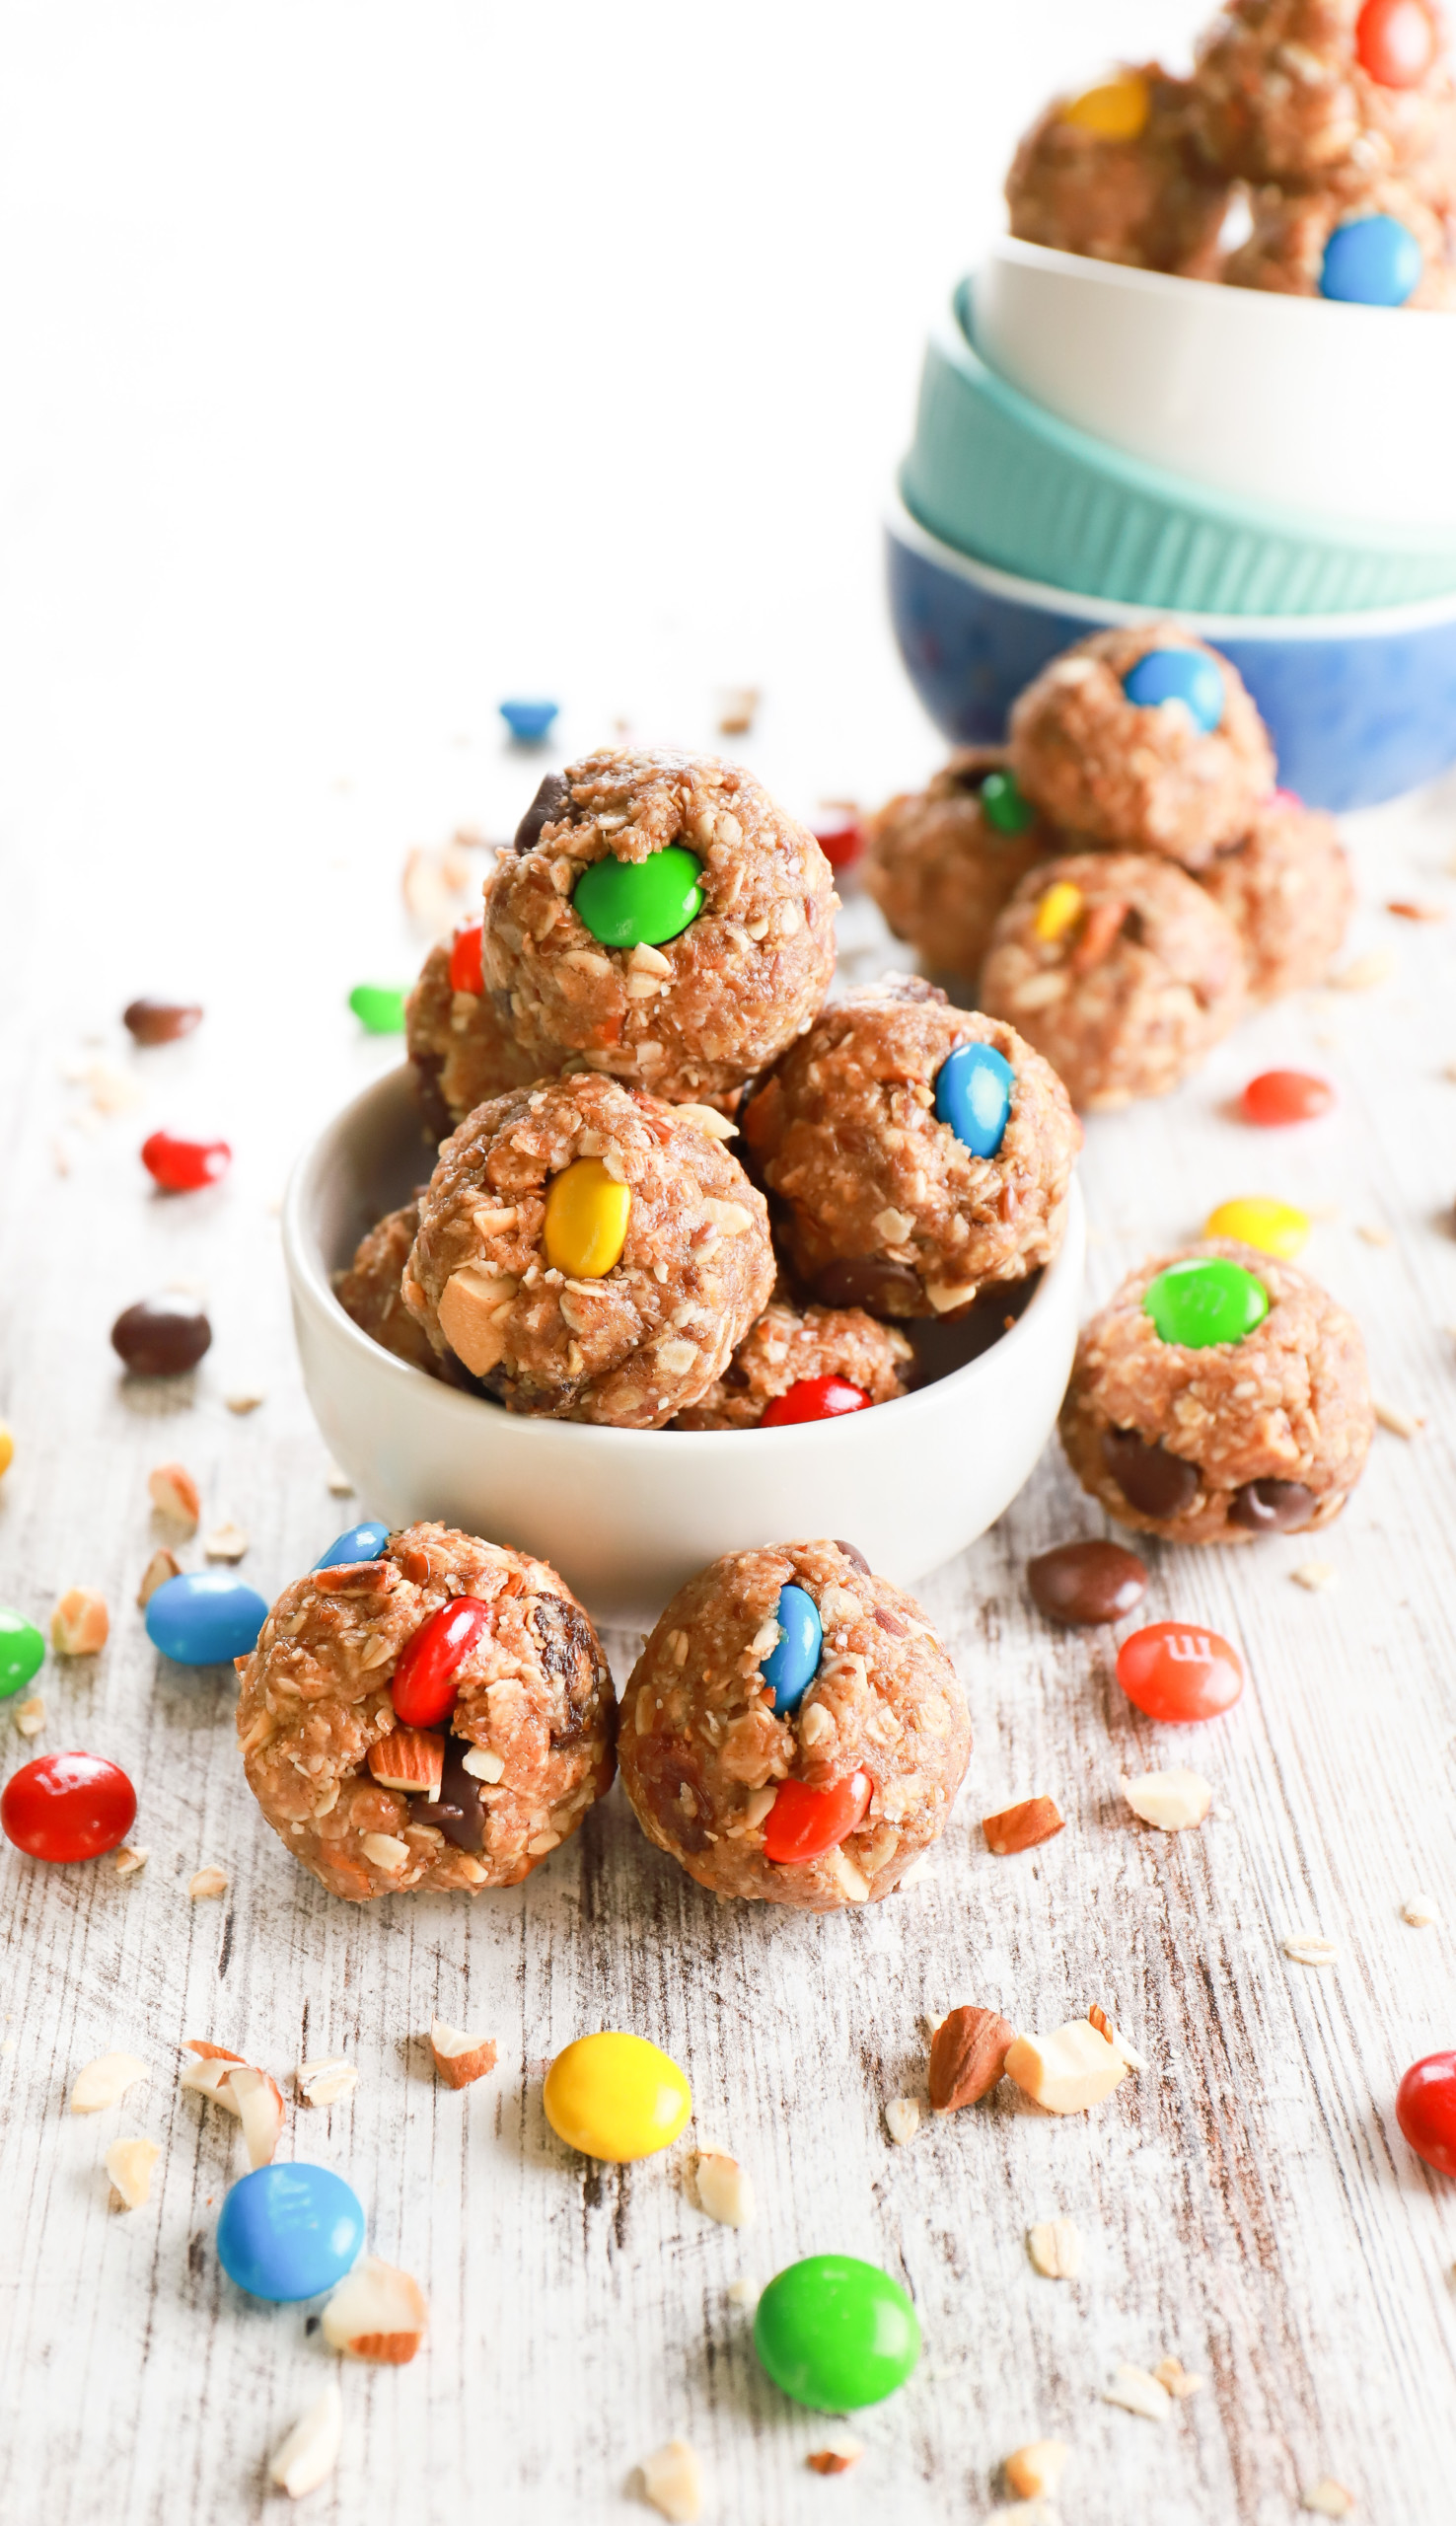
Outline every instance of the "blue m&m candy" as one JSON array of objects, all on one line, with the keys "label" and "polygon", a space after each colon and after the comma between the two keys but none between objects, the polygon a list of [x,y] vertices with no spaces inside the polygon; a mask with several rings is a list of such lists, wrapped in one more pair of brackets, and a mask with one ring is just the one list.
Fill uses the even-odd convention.
[{"label": "blue m&m candy", "polygon": [[225,2198],[215,2233],[219,2260],[230,2280],[253,2296],[275,2302],[294,2302],[332,2288],[354,2265],[366,2237],[364,2213],[355,2192],[339,2176],[321,2166],[294,2163],[259,2167],[233,2184]]},{"label": "blue m&m candy", "polygon": [[1221,675],[1213,659],[1194,649],[1170,648],[1149,651],[1133,665],[1123,680],[1123,690],[1133,706],[1155,708],[1170,701],[1182,702],[1202,731],[1210,733],[1220,725],[1224,709],[1224,691]]},{"label": "blue m&m candy", "polygon": [[500,702],[499,708],[513,738],[519,743],[536,743],[546,738],[557,714],[559,705],[546,699],[511,699]]},{"label": "blue m&m candy", "polygon": [[154,1592],[146,1606],[145,1627],[155,1647],[177,1664],[199,1667],[228,1663],[254,1649],[269,1608],[260,1595],[226,1571],[186,1573],[166,1582]]},{"label": "blue m&m candy", "polygon": [[1334,229],[1325,248],[1319,293],[1328,300],[1392,308],[1404,306],[1420,281],[1424,258],[1418,239],[1403,223],[1384,213],[1346,222]]},{"label": "blue m&m candy", "polygon": [[988,1159],[998,1152],[1005,1133],[1015,1076],[1010,1064],[991,1046],[975,1041],[955,1049],[942,1066],[935,1080],[935,1114],[975,1155]]},{"label": "blue m&m candy", "polygon": [[375,1560],[379,1557],[388,1542],[390,1530],[382,1522],[364,1522],[338,1535],[313,1567],[315,1571]]},{"label": "blue m&m candy", "polygon": [[773,1693],[775,1714],[789,1717],[797,1710],[818,1670],[822,1646],[822,1625],[816,1604],[804,1590],[789,1583],[780,1590],[776,1611],[779,1633],[778,1643],[763,1665],[763,1677]]}]

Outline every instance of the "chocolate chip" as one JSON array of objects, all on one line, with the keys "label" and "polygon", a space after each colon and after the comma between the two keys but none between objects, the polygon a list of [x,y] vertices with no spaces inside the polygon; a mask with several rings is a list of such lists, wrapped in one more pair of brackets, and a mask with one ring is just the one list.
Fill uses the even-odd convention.
[{"label": "chocolate chip", "polygon": [[1294,1530],[1305,1524],[1315,1506],[1314,1494],[1302,1483],[1279,1479],[1264,1478],[1244,1484],[1236,1494],[1229,1511],[1229,1522],[1250,1532],[1262,1534]]},{"label": "chocolate chip", "polygon": [[446,1733],[442,1780],[437,1801],[411,1804],[413,1820],[436,1826],[452,1844],[469,1852],[480,1852],[484,1841],[484,1814],[479,1795],[480,1782],[464,1768],[464,1755],[469,1748],[466,1742],[452,1732]]},{"label": "chocolate chip", "polygon": [[1102,1438],[1102,1453],[1105,1466],[1131,1507],[1148,1517],[1166,1521],[1175,1518],[1190,1505],[1201,1485],[1200,1468],[1165,1449],[1159,1442],[1147,1443],[1132,1431],[1108,1430]]},{"label": "chocolate chip", "polygon": [[201,1005],[174,1003],[139,998],[123,1010],[123,1023],[136,1042],[143,1046],[153,1046],[172,1041],[188,1034],[201,1020],[203,1013]]},{"label": "chocolate chip", "polygon": [[814,1278],[814,1294],[821,1303],[834,1307],[860,1307],[873,1314],[884,1316],[908,1315],[917,1310],[920,1302],[920,1285],[916,1275],[908,1267],[876,1256],[836,1259]]},{"label": "chocolate chip", "polygon": [[209,1348],[212,1337],[210,1322],[196,1299],[178,1292],[164,1292],[131,1305],[118,1316],[110,1330],[111,1345],[131,1373],[150,1376],[179,1374],[194,1368]]},{"label": "chocolate chip", "polygon": [[835,1539],[836,1546],[855,1568],[865,1575],[870,1575],[870,1565],[861,1551],[854,1545],[843,1539]]},{"label": "chocolate chip", "polygon": [[534,848],[546,824],[559,822],[570,810],[570,793],[568,785],[561,774],[553,773],[544,777],[533,801],[520,822],[514,838],[514,850],[523,856]]},{"label": "chocolate chip", "polygon": [[1039,1609],[1052,1620],[1071,1627],[1111,1623],[1130,1611],[1145,1593],[1149,1579],[1145,1565],[1133,1552],[1108,1540],[1088,1539],[1064,1543],[1029,1560],[1026,1571],[1030,1592]]}]

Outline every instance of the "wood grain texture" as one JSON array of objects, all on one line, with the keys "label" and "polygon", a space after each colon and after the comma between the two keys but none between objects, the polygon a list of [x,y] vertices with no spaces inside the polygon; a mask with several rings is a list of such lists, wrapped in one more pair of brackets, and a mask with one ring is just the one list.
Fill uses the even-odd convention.
[{"label": "wood grain texture", "polygon": [[[825,1920],[719,1907],[644,1842],[619,1791],[525,1888],[475,1900],[339,1905],[292,1869],[243,1786],[227,1676],[181,1674],[151,1654],[132,1597],[154,1540],[145,1473],[175,1455],[253,1539],[243,1572],[270,1596],[369,1502],[334,1500],[295,1369],[272,1202],[300,1139],[395,1048],[355,1042],[339,1003],[367,965],[357,898],[371,894],[370,954],[400,971],[419,946],[389,926],[396,846],[370,839],[346,884],[286,816],[211,933],[120,912],[58,993],[78,876],[107,886],[98,854],[29,864],[19,915],[31,952],[6,1016],[0,1401],[19,1447],[0,1494],[0,1595],[41,1619],[69,1584],[105,1590],[113,1635],[96,1661],[46,1661],[44,1748],[82,1742],[124,1762],[139,1786],[146,1872],[51,1871],[3,1848],[0,2323],[6,2516],[57,2526],[227,2526],[280,2512],[265,2459],[331,2369],[304,2311],[253,2305],[221,2279],[212,2243],[218,2202],[244,2162],[236,2125],[176,2087],[179,2043],[201,2034],[288,2075],[301,2058],[340,2052],[360,2071],[354,2097],[325,2114],[292,2104],[282,2151],[344,2171],[367,2206],[373,2248],[420,2276],[434,2312],[428,2348],[402,2373],[344,2370],[345,2453],[310,2516],[591,2521],[630,2516],[635,2464],[675,2432],[703,2455],[710,2519],[931,2521],[991,2514],[1001,2457],[1036,2434],[1072,2445],[1063,2511],[1088,2526],[1275,2526],[1326,2472],[1358,2492],[1361,2518],[1433,2526],[1450,2515],[1456,2195],[1399,2140],[1391,2101],[1406,2061],[1456,2035],[1450,1940],[1456,1927],[1456,1475],[1451,1450],[1456,1021],[1449,931],[1404,929],[1376,909],[1390,893],[1450,900],[1451,794],[1365,821],[1359,947],[1394,946],[1398,977],[1369,996],[1317,995],[1258,1018],[1177,1098],[1094,1124],[1083,1168],[1094,1225],[1089,1303],[1129,1264],[1245,1190],[1328,1206],[1306,1257],[1365,1325],[1378,1391],[1426,1416],[1412,1443],[1382,1433],[1350,1513],[1314,1546],[1338,1580],[1319,1596],[1290,1583],[1311,1548],[1294,1537],[1224,1554],[1158,1553],[1143,1618],[1186,1613],[1242,1644],[1251,1684],[1236,1714],[1207,1730],[1157,1730],[1116,1688],[1111,1635],[1057,1634],[1029,1606],[1025,1557],[1101,1523],[1053,1451],[997,1530],[922,1590],[965,1676],[978,1738],[968,1789],[925,1884],[880,1908]],[[833,2246],[884,2263],[915,2294],[927,2351],[910,2388],[856,2424],[870,2451],[854,2474],[826,2485],[803,2464],[825,2428],[767,2385],[727,2284]],[[689,2069],[700,2134],[736,2149],[756,2179],[759,2222],[734,2235],[692,2205],[690,2133],[661,2160],[610,2170],[568,2156],[543,2121],[542,2072],[564,2041],[606,2024],[649,2033]],[[924,2092],[925,2017],[970,2000],[1041,2029],[1101,2000],[1151,2064],[1086,2121],[1047,2118],[1008,2092],[893,2147],[883,2106]],[[122,1303],[174,1274],[206,1282],[217,1341],[194,1380],[144,1388],[116,1375],[106,1329]],[[1227,1119],[1226,1098],[1254,1069],[1288,1058],[1329,1071],[1342,1095],[1337,1117],[1298,1135],[1256,1135]],[[148,1193],[134,1151],[161,1122],[230,1129],[239,1157],[224,1189],[171,1204]],[[1217,1800],[1202,1830],[1167,1837],[1129,1818],[1118,1774],[1183,1760],[1208,1772]],[[192,1043],[133,1056],[112,1012],[166,967],[209,1003]],[[1100,2402],[1116,2364],[1172,2353],[1209,2384],[1159,2427]],[[463,2096],[436,2085],[422,2042],[433,2013],[494,2037],[500,2068]],[[89,2121],[66,2111],[74,2072],[112,2045],[146,2057],[151,2083]],[[1070,1829],[1018,1859],[983,1849],[981,1814],[1045,1791]],[[104,2150],[133,2130],[163,2144],[151,2205],[124,2216],[109,2206]],[[1087,2245],[1076,2282],[1040,2278],[1024,2231],[1053,2214],[1074,2218]],[[100,1057],[137,1082],[136,1108],[80,1129],[87,1091],[60,1072]],[[885,943],[862,900],[844,915],[845,965],[873,968]],[[500,825],[536,770],[502,756],[486,781]],[[1300,1969],[1279,1943],[1304,1928],[1338,1943],[1336,1968]],[[230,1872],[222,1899],[189,1904],[186,1880],[205,1861]],[[1447,1926],[1407,1928],[1399,1902],[1420,1887]],[[0,1714],[5,1770],[35,1752]],[[255,1382],[267,1400],[239,1419],[222,1398]],[[291,904],[281,942],[266,911],[269,885]],[[619,1682],[636,1642],[610,1639]]]}]

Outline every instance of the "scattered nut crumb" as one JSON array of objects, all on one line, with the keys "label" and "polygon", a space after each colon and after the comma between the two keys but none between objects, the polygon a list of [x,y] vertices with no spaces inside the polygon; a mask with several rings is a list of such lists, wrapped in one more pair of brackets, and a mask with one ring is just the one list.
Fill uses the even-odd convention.
[{"label": "scattered nut crumb", "polygon": [[55,1606],[50,1623],[51,1646],[59,1656],[95,1655],[104,1647],[109,1634],[109,1613],[105,1598],[98,1592],[76,1587],[66,1592]]},{"label": "scattered nut crumb", "polygon": [[103,2110],[118,2102],[131,2086],[150,2077],[149,2065],[136,2056],[120,2051],[111,2051],[85,2065],[77,2075],[70,2095],[70,2112],[74,2115],[86,2115]]},{"label": "scattered nut crumb", "polygon": [[727,690],[722,697],[717,731],[724,736],[745,735],[751,732],[761,696],[757,688],[740,688]]},{"label": "scattered nut crumb", "polygon": [[695,2163],[695,2176],[698,2203],[705,2214],[717,2222],[736,2229],[752,2224],[757,2210],[752,2180],[732,2154],[706,2145],[699,2147]]},{"label": "scattered nut crumb", "polygon": [[1154,2421],[1165,2421],[1171,2410],[1171,2399],[1165,2386],[1146,2370],[1128,2363],[1120,2363],[1112,2386],[1104,2392],[1102,2400]]},{"label": "scattered nut crumb", "polygon": [[1169,2354],[1159,2361],[1151,2373],[1177,2401],[1187,2400],[1202,2390],[1206,2381],[1202,2376],[1185,2371],[1177,2356]]},{"label": "scattered nut crumb", "polygon": [[1336,1585],[1338,1576],[1335,1566],[1322,1560],[1313,1559],[1296,1565],[1289,1574],[1292,1581],[1311,1593],[1318,1593]]},{"label": "scattered nut crumb", "polygon": [[32,1739],[39,1734],[45,1723],[45,1707],[43,1696],[32,1695],[23,1700],[16,1706],[14,1715],[17,1728],[25,1738]]},{"label": "scattered nut crumb", "polygon": [[230,1881],[227,1872],[214,1863],[203,1867],[192,1875],[188,1883],[188,1899],[193,1902],[221,1895],[227,1889]]},{"label": "scattered nut crumb", "polygon": [[352,1496],[355,1487],[349,1477],[336,1464],[330,1464],[328,1468],[326,1476],[327,1486],[331,1495],[341,1497]]},{"label": "scattered nut crumb", "polygon": [[373,2363],[402,2365],[414,2358],[428,2324],[428,2306],[423,2292],[411,2275],[372,2255],[362,2258],[333,2291],[323,2311],[322,2330],[328,2344],[348,2356]]},{"label": "scattered nut crumb", "polygon": [[648,2501],[677,2526],[688,2526],[700,2515],[703,2489],[701,2464],[693,2449],[683,2439],[673,2439],[645,2460],[642,2468],[644,2491]]},{"label": "scattered nut crumb", "polygon": [[1302,2494],[1301,2505],[1305,2511],[1338,2518],[1349,2515],[1355,2507],[1354,2494],[1331,2478],[1325,2477]]},{"label": "scattered nut crumb", "polygon": [[1405,1440],[1412,1440],[1423,1426],[1423,1416],[1413,1415],[1401,1407],[1377,1398],[1374,1403],[1375,1417],[1380,1426]]},{"label": "scattered nut crumb", "polygon": [[116,1874],[123,1877],[138,1874],[145,1868],[150,1856],[149,1847],[134,1848],[123,1844],[113,1852],[113,1866]]},{"label": "scattered nut crumb", "polygon": [[157,1590],[168,1581],[181,1575],[181,1565],[175,1554],[168,1548],[160,1548],[152,1554],[143,1574],[137,1594],[136,1604],[144,1610]]},{"label": "scattered nut crumb", "polygon": [[888,2101],[884,2108],[884,2117],[892,2142],[903,2147],[910,2142],[919,2128],[921,2117],[919,2104],[913,2097],[901,2096]]},{"label": "scattered nut crumb", "polygon": [[328,2058],[300,2064],[295,2076],[301,2098],[310,2107],[327,2108],[348,2096],[358,2084],[357,2068],[342,2058]]},{"label": "scattered nut crumb", "polygon": [[324,2392],[296,2422],[268,2462],[269,2479],[295,2500],[317,2488],[333,2470],[342,2442],[342,2401],[337,2382],[330,2379]]},{"label": "scattered nut crumb", "polygon": [[226,1408],[235,1415],[245,1416],[261,1406],[265,1400],[265,1391],[259,1388],[240,1388],[225,1394],[224,1399]]},{"label": "scattered nut crumb", "polygon": [[1202,1777],[1190,1769],[1174,1769],[1148,1773],[1134,1779],[1121,1778],[1122,1793],[1135,1816],[1152,1826],[1170,1832],[1201,1824],[1213,1800],[1211,1786]]},{"label": "scattered nut crumb", "polygon": [[827,2436],[823,2445],[807,2455],[805,2460],[809,2469],[822,2476],[832,2476],[848,2472],[865,2454],[864,2444],[846,2431],[833,2431]]},{"label": "scattered nut crumb", "polygon": [[1028,2499],[1056,2495],[1069,2451],[1063,2442],[1044,2440],[1031,2443],[1016,2451],[1004,2461],[1003,2471],[1007,2487],[1017,2498]]},{"label": "scattered nut crumb", "polygon": [[161,2153],[159,2143],[139,2137],[115,2141],[105,2154],[104,2165],[123,2207],[128,2210],[144,2206],[149,2199],[153,2167]]},{"label": "scattered nut crumb", "polygon": [[180,1463],[170,1462],[156,1467],[148,1476],[147,1489],[154,1508],[163,1516],[180,1526],[187,1536],[196,1531],[200,1515],[200,1495],[198,1486],[191,1474]]},{"label": "scattered nut crumb", "polygon": [[1407,1897],[1401,1905],[1401,1916],[1406,1923],[1414,1927],[1438,1926],[1441,1917],[1438,1907],[1432,1898],[1420,1893]]},{"label": "scattered nut crumb", "polygon": [[1362,992],[1380,987],[1393,978],[1397,968],[1395,954],[1389,949],[1379,949],[1358,958],[1328,977],[1328,988],[1347,992]]},{"label": "scattered nut crumb", "polygon": [[498,2052],[493,2042],[452,2028],[437,2018],[432,2021],[429,2041],[436,2073],[452,2088],[460,2089],[472,2084],[494,2069]]},{"label": "scattered nut crumb", "polygon": [[1027,2232],[1027,2246],[1031,2261],[1039,2273],[1055,2279],[1073,2279],[1079,2274],[1082,2258],[1082,2238],[1074,2222],[1068,2218],[1056,2218],[1050,2221],[1034,2224]]},{"label": "scattered nut crumb", "polygon": [[1439,923],[1447,917],[1444,908],[1403,899],[1387,901],[1386,910],[1390,915],[1415,923]]},{"label": "scattered nut crumb", "polygon": [[756,2310],[763,2288],[754,2278],[740,2275],[728,2284],[726,2295],[733,2305],[751,2311]]},{"label": "scattered nut crumb", "polygon": [[1339,1951],[1334,1942],[1316,1934],[1292,1934],[1284,1937],[1281,1942],[1282,1952],[1292,1961],[1311,1967],[1321,1967],[1336,1964],[1339,1958]]},{"label": "scattered nut crumb", "polygon": [[1391,1247],[1395,1241],[1391,1230],[1378,1223],[1363,1222],[1356,1224],[1356,1232],[1364,1242],[1374,1247]]},{"label": "scattered nut crumb", "polygon": [[214,1529],[202,1539],[205,1558],[235,1564],[245,1557],[250,1547],[250,1537],[237,1524],[229,1520]]},{"label": "scattered nut crumb", "polygon": [[1146,2059],[1120,2036],[1104,2009],[1094,2002],[1087,2010],[1088,2022],[1132,2069],[1139,2072],[1147,2068]]},{"label": "scattered nut crumb", "polygon": [[1054,1837],[1064,1829],[1064,1821],[1053,1799],[1043,1796],[1035,1796],[982,1820],[982,1828],[988,1847],[998,1855],[1013,1854],[1038,1845]]}]

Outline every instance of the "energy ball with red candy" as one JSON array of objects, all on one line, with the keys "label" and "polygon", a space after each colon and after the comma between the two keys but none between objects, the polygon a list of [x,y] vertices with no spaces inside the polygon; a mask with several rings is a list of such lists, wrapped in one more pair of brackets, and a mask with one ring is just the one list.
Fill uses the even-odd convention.
[{"label": "energy ball with red candy", "polygon": [[1203,151],[1217,166],[1256,185],[1280,184],[1296,189],[1365,182],[1405,170],[1424,169],[1452,153],[1453,90],[1440,16],[1431,0],[1232,0],[1201,37],[1193,86],[1193,120]]},{"label": "energy ball with red candy", "polygon": [[1098,632],[1049,664],[1015,703],[1011,721],[1011,759],[1022,790],[1052,823],[1101,846],[1160,853],[1196,870],[1249,828],[1257,803],[1274,787],[1274,759],[1262,721],[1235,668],[1175,624],[1152,624]]},{"label": "energy ball with red candy", "polygon": [[1242,1542],[1269,1532],[1301,1532],[1326,1525],[1341,1513],[1363,1468],[1374,1426],[1364,1347],[1355,1323],[1319,1286],[1292,1265],[1229,1240],[1207,1240],[1142,1265],[1083,1328],[1059,1423],[1063,1447],[1080,1484],[1123,1524],[1184,1543]]},{"label": "energy ball with red candy", "polygon": [[436,1523],[418,1523],[391,1536],[378,1560],[316,1570],[283,1591],[240,1672],[239,1736],[247,1776],[263,1813],[290,1851],[329,1892],[354,1901],[403,1890],[468,1890],[518,1883],[572,1832],[613,1781],[616,1709],[611,1676],[591,1622],[550,1565]]},{"label": "energy ball with red candy", "polygon": [[927,971],[976,981],[994,920],[1022,877],[1056,844],[1010,776],[1005,748],[962,748],[922,791],[895,796],[871,821],[863,878],[894,935],[913,945]]},{"label": "energy ball with red candy", "polygon": [[544,1076],[583,1068],[616,1076],[675,1102],[730,1098],[791,1041],[817,1010],[833,973],[835,893],[830,864],[811,833],[780,810],[751,774],[711,758],[606,750],[548,778],[497,872],[485,904],[484,974],[501,1015]]},{"label": "energy ball with red candy", "polygon": [[817,1540],[731,1554],[713,1563],[677,1594],[648,1640],[623,1696],[619,1751],[623,1784],[647,1837],[720,1897],[737,1896],[821,1911],[883,1897],[944,1829],[972,1750],[968,1706],[952,1662],[912,1598],[864,1567],[862,1556],[843,1543]]},{"label": "energy ball with red candy", "polygon": [[423,1327],[405,1306],[401,1292],[402,1273],[418,1228],[418,1194],[413,1202],[388,1215],[363,1236],[348,1268],[334,1277],[334,1293],[347,1315],[374,1341],[410,1366],[450,1382],[467,1383],[453,1355],[437,1353]]},{"label": "energy ball with red candy", "polygon": [[771,1303],[740,1342],[722,1375],[698,1404],[680,1415],[674,1426],[685,1430],[744,1430],[760,1428],[766,1414],[784,1421],[835,1417],[837,1412],[892,1400],[904,1392],[913,1354],[906,1337],[858,1308],[806,1307],[803,1311],[783,1300]]},{"label": "energy ball with red candy", "polygon": [[1306,808],[1289,794],[1278,792],[1259,808],[1247,836],[1200,871],[1201,885],[1231,920],[1243,946],[1249,999],[1261,1003],[1322,983],[1343,940],[1355,900],[1350,867],[1332,817]]},{"label": "energy ball with red candy", "polygon": [[480,1103],[542,1076],[541,1064],[517,1045],[481,979],[479,924],[471,924],[451,941],[431,948],[405,1007],[406,1048],[414,1069],[420,1104],[428,1129],[436,1139],[443,1138]]},{"label": "energy ball with red candy", "polygon": [[1005,186],[1012,236],[1043,246],[1133,266],[1205,278],[1216,277],[1221,230],[1230,194],[1229,181],[1197,149],[1190,132],[1190,85],[1152,64],[1122,70],[1090,90],[1056,100],[1022,138]]},{"label": "energy ball with red candy", "polygon": [[1060,1080],[1021,1036],[999,1020],[950,1006],[943,992],[924,982],[893,975],[833,1004],[786,1056],[744,1112],[744,1134],[764,1181],[781,1205],[783,1241],[794,1272],[823,1304],[905,1318],[963,1313],[985,1284],[1017,1281],[1047,1263],[1060,1244],[1067,1185],[1082,1136]]},{"label": "energy ball with red candy", "polygon": [[1331,187],[1311,193],[1287,193],[1270,186],[1254,195],[1252,232],[1227,262],[1224,277],[1231,286],[1388,307],[1448,311],[1456,307],[1456,234],[1448,202],[1432,203],[1411,185],[1397,178],[1349,190]]},{"label": "energy ball with red candy", "polygon": [[487,1102],[446,1142],[419,1206],[419,1226],[402,1281],[403,1300],[439,1354],[449,1350],[514,1411],[633,1428],[657,1428],[701,1399],[727,1367],[731,1352],[769,1298],[775,1274],[765,1203],[722,1142],[729,1127],[715,1111],[670,1106],[611,1079],[579,1075]]},{"label": "energy ball with red candy", "polygon": [[1170,1091],[1235,1024],[1244,1007],[1244,954],[1229,918],[1182,868],[1148,854],[1092,852],[1048,861],[1025,878],[995,926],[983,975],[982,1002],[988,1013],[1013,1023],[1055,1069],[1079,1110],[1108,1110]]}]

